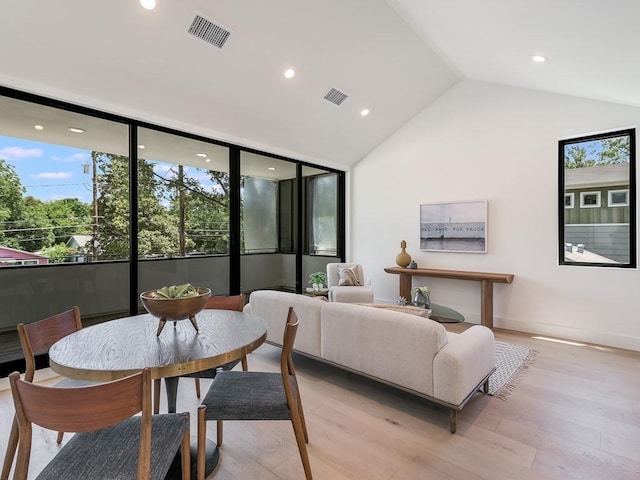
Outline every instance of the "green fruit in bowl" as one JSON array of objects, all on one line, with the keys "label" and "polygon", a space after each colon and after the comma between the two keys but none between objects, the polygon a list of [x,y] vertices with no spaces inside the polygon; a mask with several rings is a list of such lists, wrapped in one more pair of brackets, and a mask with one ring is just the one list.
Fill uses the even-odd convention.
[{"label": "green fruit in bowl", "polygon": [[199,294],[197,290],[189,283],[178,285],[166,286],[159,289],[153,294],[153,298],[160,299],[186,298],[191,297],[198,296]]}]

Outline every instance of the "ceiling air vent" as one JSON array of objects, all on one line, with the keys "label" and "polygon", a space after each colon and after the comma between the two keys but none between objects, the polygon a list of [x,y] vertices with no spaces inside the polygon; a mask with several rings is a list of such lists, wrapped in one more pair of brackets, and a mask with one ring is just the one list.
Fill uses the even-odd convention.
[{"label": "ceiling air vent", "polygon": [[216,24],[197,14],[196,15],[189,28],[188,32],[196,37],[201,39],[219,48],[222,48],[232,32]]},{"label": "ceiling air vent", "polygon": [[334,104],[339,106],[345,100],[348,98],[348,95],[332,87],[324,96],[323,98],[328,101]]}]

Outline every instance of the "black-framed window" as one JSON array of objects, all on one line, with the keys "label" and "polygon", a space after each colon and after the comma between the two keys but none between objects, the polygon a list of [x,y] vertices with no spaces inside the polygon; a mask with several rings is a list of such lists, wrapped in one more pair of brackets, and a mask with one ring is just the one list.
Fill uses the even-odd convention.
[{"label": "black-framed window", "polygon": [[564,265],[615,267],[636,267],[636,167],[635,128],[559,140],[559,180],[558,208],[559,214],[559,264]]}]

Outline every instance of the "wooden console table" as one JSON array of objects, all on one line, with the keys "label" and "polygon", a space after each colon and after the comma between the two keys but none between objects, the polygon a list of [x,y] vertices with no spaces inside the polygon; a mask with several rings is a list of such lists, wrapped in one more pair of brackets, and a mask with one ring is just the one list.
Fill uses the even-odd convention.
[{"label": "wooden console table", "polygon": [[385,272],[399,275],[399,295],[410,301],[413,276],[420,276],[464,280],[481,281],[481,324],[493,329],[493,283],[504,283],[509,284],[513,282],[514,275],[510,274],[483,272],[476,272],[422,268],[412,269],[400,267],[386,267]]}]

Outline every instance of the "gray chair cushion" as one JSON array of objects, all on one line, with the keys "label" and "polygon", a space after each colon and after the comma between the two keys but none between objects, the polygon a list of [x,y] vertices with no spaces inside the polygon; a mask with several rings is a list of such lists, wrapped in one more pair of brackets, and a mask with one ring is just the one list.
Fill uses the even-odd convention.
[{"label": "gray chair cushion", "polygon": [[[93,432],[78,433],[73,436],[48,465],[41,472],[36,479],[49,480],[131,480],[137,478],[141,416],[134,416],[114,426]],[[151,480],[163,480],[179,448],[184,434],[189,425],[187,417],[178,414],[152,415]]]},{"label": "gray chair cushion", "polygon": [[[215,378],[202,403],[207,407],[205,415],[206,420],[291,420],[280,373],[261,372],[225,371],[219,373]],[[295,389],[295,377],[291,376],[292,382]]]},{"label": "gray chair cushion", "polygon": [[221,369],[226,371],[228,370],[232,370],[235,366],[239,364],[241,360],[238,359],[215,368],[205,370],[198,372],[183,375],[184,377],[193,378],[215,378],[217,373]]}]

